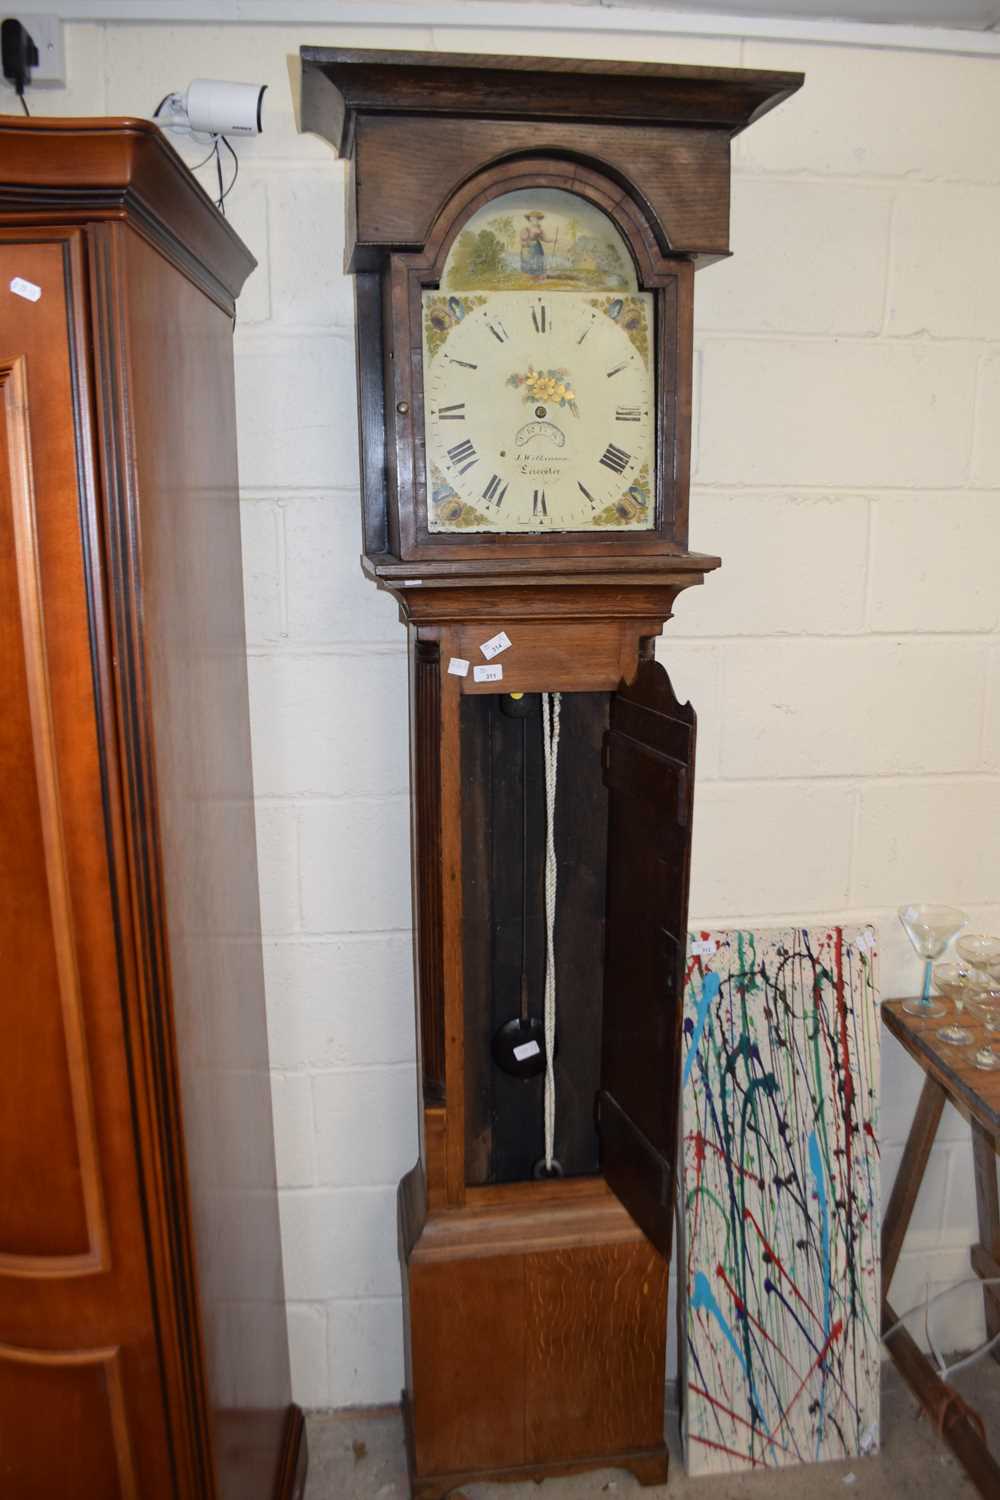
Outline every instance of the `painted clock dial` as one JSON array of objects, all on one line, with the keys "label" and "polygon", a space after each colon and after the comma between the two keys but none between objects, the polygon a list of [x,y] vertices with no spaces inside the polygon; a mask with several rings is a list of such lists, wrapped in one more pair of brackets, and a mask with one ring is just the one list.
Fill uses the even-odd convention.
[{"label": "painted clock dial", "polygon": [[424,419],[429,532],[536,533],[653,529],[655,410],[652,295],[638,291],[628,251],[611,222],[589,203],[561,191],[527,190],[498,199],[474,217],[453,246],[438,290],[423,293]]}]

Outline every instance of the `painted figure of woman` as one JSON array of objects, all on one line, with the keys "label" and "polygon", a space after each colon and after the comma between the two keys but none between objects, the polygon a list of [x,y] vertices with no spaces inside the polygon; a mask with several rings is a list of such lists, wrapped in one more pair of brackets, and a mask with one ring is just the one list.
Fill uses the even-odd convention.
[{"label": "painted figure of woman", "polygon": [[534,210],[525,213],[526,225],[521,231],[520,248],[521,267],[522,273],[536,280],[544,280],[546,273],[544,245],[556,243],[553,239],[545,235],[542,222],[545,216],[541,211]]}]

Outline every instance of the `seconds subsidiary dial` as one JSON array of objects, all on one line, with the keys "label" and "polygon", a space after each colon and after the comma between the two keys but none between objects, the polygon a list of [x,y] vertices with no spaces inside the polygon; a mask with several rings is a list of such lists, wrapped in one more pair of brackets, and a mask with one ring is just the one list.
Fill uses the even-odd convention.
[{"label": "seconds subsidiary dial", "polygon": [[599,296],[549,290],[452,296],[430,292],[423,296],[424,394],[429,531],[528,533],[651,529],[655,523],[652,487],[655,424],[654,385],[651,369],[652,297],[646,292]]}]

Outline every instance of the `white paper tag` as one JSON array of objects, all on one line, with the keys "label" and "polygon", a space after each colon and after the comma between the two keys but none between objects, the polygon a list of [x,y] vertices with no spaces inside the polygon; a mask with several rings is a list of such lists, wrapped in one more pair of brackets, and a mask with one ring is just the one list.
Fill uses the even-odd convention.
[{"label": "white paper tag", "polygon": [[696,939],[691,941],[690,948],[690,952],[692,956],[697,956],[706,957],[714,955],[717,950],[717,941],[713,939],[701,940]]},{"label": "white paper tag", "polygon": [[21,277],[14,277],[10,283],[10,291],[22,298],[35,303],[40,299],[42,292],[39,286]]},{"label": "white paper tag", "polygon": [[873,1423],[862,1433],[859,1445],[860,1452],[864,1457],[878,1451],[879,1446],[879,1423]]},{"label": "white paper tag", "polygon": [[408,579],[404,580],[401,580],[401,587],[413,587],[422,586],[423,580],[421,579]]},{"label": "white paper tag", "polygon": [[537,1041],[531,1040],[514,1047],[513,1052],[513,1056],[519,1061],[525,1060],[539,1054],[541,1050]]},{"label": "white paper tag", "polygon": [[451,657],[447,668],[448,674],[464,678],[468,675],[470,665],[469,661],[461,658]]},{"label": "white paper tag", "polygon": [[497,682],[502,680],[503,674],[503,665],[476,665],[473,669],[474,682]]},{"label": "white paper tag", "polygon": [[480,649],[484,658],[489,661],[510,647],[512,643],[504,631],[501,631],[481,645]]}]

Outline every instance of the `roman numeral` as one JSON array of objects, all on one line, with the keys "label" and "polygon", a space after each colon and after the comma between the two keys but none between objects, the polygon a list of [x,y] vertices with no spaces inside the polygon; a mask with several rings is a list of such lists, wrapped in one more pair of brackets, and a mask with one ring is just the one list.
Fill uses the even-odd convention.
[{"label": "roman numeral", "polygon": [[491,477],[482,494],[482,500],[495,503],[496,507],[500,507],[507,492],[508,484],[504,484],[500,489],[501,482],[500,477],[495,474]]},{"label": "roman numeral", "polygon": [[533,506],[532,511],[533,517],[541,516],[547,518],[547,512],[546,499],[544,490],[540,491],[536,489],[533,493]]},{"label": "roman numeral", "polygon": [[609,444],[601,459],[600,463],[619,475],[623,473],[631,459],[631,455],[613,444]]},{"label": "roman numeral", "polygon": [[627,367],[628,361],[625,361],[607,372],[607,378],[611,378],[615,375],[623,370]]},{"label": "roman numeral", "polygon": [[448,450],[448,456],[452,464],[456,466],[460,474],[466,473],[478,460],[478,455],[471,440],[465,439]]},{"label": "roman numeral", "polygon": [[440,420],[465,420],[466,413],[464,401],[444,406],[438,408],[437,415]]},{"label": "roman numeral", "polygon": [[616,420],[620,421],[637,422],[641,420],[642,410],[640,406],[620,406],[616,408]]},{"label": "roman numeral", "polygon": [[488,324],[489,330],[497,340],[502,344],[510,339],[502,323],[498,320],[497,322]]},{"label": "roman numeral", "polygon": [[536,308],[532,308],[532,321],[536,332],[541,333],[546,333],[551,327],[551,323],[547,321],[547,309],[543,304]]},{"label": "roman numeral", "polygon": [[453,356],[446,354],[445,357],[450,362],[471,370],[478,370],[478,365],[459,359],[453,357]]},{"label": "roman numeral", "polygon": [[578,488],[593,508],[596,503],[594,498],[582,483],[578,481]]}]

